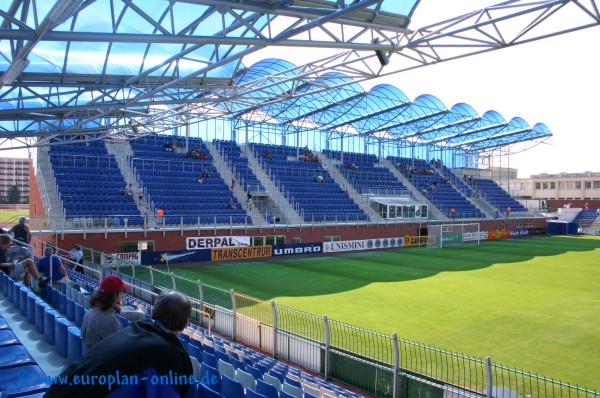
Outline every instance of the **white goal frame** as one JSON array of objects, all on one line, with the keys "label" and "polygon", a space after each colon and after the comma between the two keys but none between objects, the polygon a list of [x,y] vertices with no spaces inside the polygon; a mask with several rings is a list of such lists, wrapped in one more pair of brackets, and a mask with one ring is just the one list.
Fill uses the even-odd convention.
[{"label": "white goal frame", "polygon": [[475,243],[479,246],[481,236],[479,223],[463,223],[459,224],[444,224],[428,225],[428,236],[435,236],[435,239],[428,239],[427,247],[432,248],[440,248],[451,245],[461,245],[467,243]]}]

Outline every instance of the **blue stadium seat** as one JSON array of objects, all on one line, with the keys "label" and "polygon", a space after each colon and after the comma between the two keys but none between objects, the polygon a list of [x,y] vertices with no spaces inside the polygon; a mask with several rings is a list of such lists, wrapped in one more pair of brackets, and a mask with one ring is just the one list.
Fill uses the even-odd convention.
[{"label": "blue stadium seat", "polygon": [[244,388],[242,384],[238,381],[233,379],[226,375],[222,375],[221,394],[227,398],[244,398]]},{"label": "blue stadium seat", "polygon": [[43,392],[48,389],[49,385],[44,382],[46,375],[38,365],[31,364],[3,369],[0,372],[0,385],[6,393],[8,397],[12,397],[25,396]]},{"label": "blue stadium seat", "polygon": [[279,394],[279,390],[277,387],[262,380],[258,379],[257,382],[257,387],[256,391],[260,394],[264,395],[268,398],[278,398]]},{"label": "blue stadium seat", "polygon": [[0,345],[0,372],[5,368],[19,366],[27,364],[37,364],[33,358],[29,353],[27,349],[21,344],[11,344],[9,345]]}]

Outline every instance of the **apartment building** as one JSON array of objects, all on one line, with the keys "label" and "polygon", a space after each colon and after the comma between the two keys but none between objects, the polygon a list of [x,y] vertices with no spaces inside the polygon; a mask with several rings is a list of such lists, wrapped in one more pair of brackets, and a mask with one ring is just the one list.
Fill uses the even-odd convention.
[{"label": "apartment building", "polygon": [[509,186],[511,195],[518,197],[545,200],[600,200],[600,172],[594,172],[586,171],[581,173],[566,173],[550,174],[544,173],[530,176],[529,178],[521,178],[510,181]]},{"label": "apartment building", "polygon": [[2,157],[0,160],[0,197],[4,201],[11,186],[17,186],[20,192],[20,196],[19,203],[29,203],[29,175],[30,159],[26,158],[10,158]]}]

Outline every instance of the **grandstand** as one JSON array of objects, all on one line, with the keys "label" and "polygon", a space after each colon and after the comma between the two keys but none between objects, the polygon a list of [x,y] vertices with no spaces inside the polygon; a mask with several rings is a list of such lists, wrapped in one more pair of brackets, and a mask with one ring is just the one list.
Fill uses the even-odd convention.
[{"label": "grandstand", "polygon": [[[237,398],[357,398],[364,395],[394,398],[421,395],[441,397],[514,397],[515,389],[531,395],[526,382],[541,380],[529,374],[516,383],[492,372],[490,364],[353,327],[175,276],[171,266],[313,254],[326,255],[354,251],[429,245],[428,225],[459,243],[546,234],[546,216],[527,209],[492,180],[491,170],[479,168],[482,159],[500,149],[517,152],[545,142],[553,135],[544,123],[529,124],[519,116],[509,120],[492,109],[480,115],[466,102],[448,106],[432,94],[422,94],[411,100],[392,84],[379,84],[366,89],[360,84],[371,79],[448,60],[525,43],[600,24],[598,19],[547,30],[514,37],[498,22],[529,18],[528,28],[546,22],[545,13],[560,15],[573,1],[556,8],[554,2],[507,4],[413,31],[409,24],[419,0],[278,2],[90,1],[25,2],[16,0],[0,6],[3,25],[0,50],[0,138],[32,150],[30,213],[35,256],[47,245],[55,246],[64,255],[75,244],[86,249],[86,275],[69,272],[74,283],[63,291],[30,289],[0,273],[4,309],[8,303],[23,317],[18,324],[0,319],[2,358],[0,362],[0,396],[40,396],[49,384],[40,382],[50,369],[16,337],[16,329],[27,323],[37,332],[24,337],[41,340],[63,360],[53,360],[54,372],[83,354],[77,329],[100,277],[118,272],[135,287],[127,303],[146,317],[157,292],[173,287],[186,292],[194,302],[194,318],[180,338],[194,362],[197,380],[189,396]],[[321,51],[301,51],[296,64],[282,57],[250,58],[270,45],[292,48],[329,49],[321,59]],[[596,392],[546,380],[539,383],[566,396],[598,396]],[[422,363],[406,364],[401,348],[422,352]],[[343,341],[357,337],[375,344],[348,350]],[[598,7],[593,2],[574,6],[596,16]],[[591,211],[576,216],[594,232]],[[478,227],[455,235],[452,228],[467,223]],[[215,376],[218,387],[201,382],[203,375]],[[18,371],[33,375],[30,383],[23,383]],[[503,38],[491,41],[486,28]],[[476,16],[504,13],[484,21]],[[132,196],[123,190],[130,185],[137,189]],[[446,366],[438,373],[437,355]]]},{"label": "grandstand", "polygon": [[[108,146],[98,141],[92,145],[76,144],[39,152],[39,164],[50,164],[51,173],[39,174],[42,184],[48,187],[56,181],[56,197],[45,196],[44,200],[52,209],[61,209],[54,222],[58,225],[68,224],[75,228],[86,229],[133,227],[151,228],[157,224],[152,215],[145,226],[143,209],[148,207],[153,215],[159,207],[167,213],[161,226],[249,225],[274,222],[273,215],[281,222],[287,224],[334,222],[351,222],[406,221],[417,218],[441,221],[455,219],[496,219],[500,208],[503,216],[526,218],[532,216],[526,208],[489,179],[456,177],[463,169],[449,167],[438,161],[389,156],[379,160],[375,155],[324,150],[305,160],[304,148],[269,144],[249,143],[241,146],[234,141],[205,142],[200,138],[169,136],[158,137],[154,136]],[[383,203],[429,207],[429,211],[421,213],[397,211],[383,215],[377,210]],[[142,201],[138,201],[137,195],[124,195],[124,186],[143,187]],[[165,151],[164,142],[178,142],[176,151]],[[203,155],[202,159],[188,157],[195,147]],[[244,206],[248,193],[256,207]],[[236,187],[229,184],[230,180],[238,181]],[[200,174],[208,176],[198,182]],[[128,160],[117,162],[115,157]]]}]

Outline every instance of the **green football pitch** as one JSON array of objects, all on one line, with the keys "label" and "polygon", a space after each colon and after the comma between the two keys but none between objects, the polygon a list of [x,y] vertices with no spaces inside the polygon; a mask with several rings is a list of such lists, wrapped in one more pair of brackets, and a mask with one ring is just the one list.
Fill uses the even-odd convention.
[{"label": "green football pitch", "polygon": [[404,248],[330,256],[286,258],[240,263],[222,263],[185,268],[170,268],[183,276],[266,300],[273,300],[278,304],[383,333],[396,333],[402,338],[481,358],[489,356],[497,363],[593,389],[600,389],[600,239],[593,237],[537,237],[512,240],[486,241],[481,243],[446,247],[442,249]]}]

